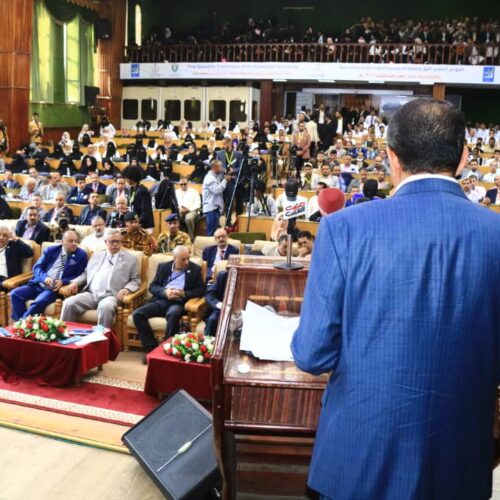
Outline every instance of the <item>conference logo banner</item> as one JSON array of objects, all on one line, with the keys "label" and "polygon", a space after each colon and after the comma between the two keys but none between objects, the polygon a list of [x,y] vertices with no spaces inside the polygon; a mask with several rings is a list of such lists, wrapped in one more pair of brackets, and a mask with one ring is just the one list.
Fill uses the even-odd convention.
[{"label": "conference logo banner", "polygon": [[203,63],[136,63],[120,65],[120,79],[207,79],[217,80],[262,80],[332,82],[356,82],[379,83],[391,82],[430,84],[438,83],[457,84],[500,85],[500,67],[491,66],[451,65],[382,64],[330,63],[237,63],[224,62]]}]

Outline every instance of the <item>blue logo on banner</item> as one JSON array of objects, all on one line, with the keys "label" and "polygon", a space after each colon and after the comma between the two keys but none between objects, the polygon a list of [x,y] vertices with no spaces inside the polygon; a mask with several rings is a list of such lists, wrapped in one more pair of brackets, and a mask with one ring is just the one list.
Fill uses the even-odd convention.
[{"label": "blue logo on banner", "polygon": [[134,64],[131,64],[131,77],[134,78],[138,78],[140,75],[140,64],[136,63],[132,63]]},{"label": "blue logo on banner", "polygon": [[489,82],[493,83],[494,82],[495,72],[495,67],[484,67],[483,70],[483,82]]}]

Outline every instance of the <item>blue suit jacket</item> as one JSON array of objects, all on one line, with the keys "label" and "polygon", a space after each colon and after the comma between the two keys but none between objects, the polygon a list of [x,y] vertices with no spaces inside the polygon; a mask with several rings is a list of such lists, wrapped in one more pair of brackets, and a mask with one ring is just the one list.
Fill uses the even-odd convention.
[{"label": "blue suit jacket", "polygon": [[374,203],[364,203],[322,218],[313,253],[299,325],[292,342],[292,349],[297,367],[314,374],[332,371],[324,396],[309,478],[309,486],[329,497],[343,499],[412,499],[487,500],[491,494],[493,444],[492,433],[493,414],[500,369],[500,216],[467,200],[458,184],[441,179],[424,179],[405,184],[392,198]]},{"label": "blue suit jacket", "polygon": [[[216,244],[211,246],[207,247],[203,250],[202,255],[202,260],[207,261],[207,282],[212,276],[213,272],[212,268],[213,268],[218,248]],[[239,249],[231,245],[228,245],[225,251],[224,256],[224,260],[228,259],[230,255],[239,254]]]},{"label": "blue suit jacket", "polygon": [[[43,283],[47,277],[47,273],[60,254],[61,253],[62,245],[55,245],[47,248],[42,255],[33,268],[34,278],[27,284],[34,284]],[[61,279],[63,285],[67,285],[74,279],[79,276],[85,271],[87,264],[87,253],[79,247],[75,252],[69,256],[62,274]]]}]

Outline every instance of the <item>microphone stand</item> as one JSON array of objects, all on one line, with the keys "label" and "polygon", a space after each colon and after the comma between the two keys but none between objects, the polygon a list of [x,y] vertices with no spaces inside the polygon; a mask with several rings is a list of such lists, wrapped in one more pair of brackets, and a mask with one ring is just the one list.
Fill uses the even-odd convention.
[{"label": "microphone stand", "polygon": [[274,264],[275,268],[283,270],[298,270],[303,268],[304,264],[297,262],[292,262],[292,235],[294,231],[296,223],[296,218],[292,218],[288,220],[287,233],[287,254],[285,262],[278,262]]}]

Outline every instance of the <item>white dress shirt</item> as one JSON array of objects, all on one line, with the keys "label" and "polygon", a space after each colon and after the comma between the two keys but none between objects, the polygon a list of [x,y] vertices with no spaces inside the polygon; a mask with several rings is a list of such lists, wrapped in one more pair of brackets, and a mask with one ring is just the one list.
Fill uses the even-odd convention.
[{"label": "white dress shirt", "polygon": [[92,293],[96,296],[102,296],[110,290],[110,282],[114,267],[116,263],[117,258],[118,254],[111,255],[109,252],[106,252],[103,260],[92,280],[89,287]]},{"label": "white dress shirt", "polygon": [[177,189],[175,190],[178,206],[187,208],[190,211],[194,211],[200,209],[201,205],[201,201],[200,196],[197,190],[193,188],[189,187],[184,191],[181,189]]},{"label": "white dress shirt", "polygon": [[6,247],[3,247],[0,251],[0,276],[7,277],[8,277],[7,263],[6,258]]}]

